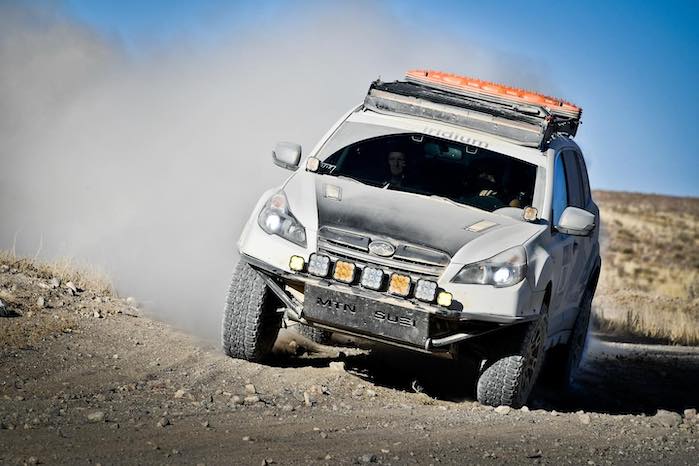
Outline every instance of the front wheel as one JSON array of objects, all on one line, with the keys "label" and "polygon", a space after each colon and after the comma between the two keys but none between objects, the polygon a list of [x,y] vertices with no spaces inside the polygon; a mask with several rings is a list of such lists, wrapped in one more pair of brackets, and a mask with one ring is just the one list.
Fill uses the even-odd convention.
[{"label": "front wheel", "polygon": [[528,324],[522,342],[514,352],[485,360],[482,365],[480,374],[477,384],[477,399],[482,404],[493,406],[505,405],[517,408],[526,403],[537,379],[544,359],[544,351],[547,333],[548,319],[547,307],[543,306],[539,319]]},{"label": "front wheel", "polygon": [[222,342],[224,351],[229,356],[254,362],[260,362],[270,355],[281,325],[282,314],[276,311],[280,304],[278,300],[268,288],[260,274],[245,262],[241,261],[236,267],[229,290],[224,311],[222,334]]}]

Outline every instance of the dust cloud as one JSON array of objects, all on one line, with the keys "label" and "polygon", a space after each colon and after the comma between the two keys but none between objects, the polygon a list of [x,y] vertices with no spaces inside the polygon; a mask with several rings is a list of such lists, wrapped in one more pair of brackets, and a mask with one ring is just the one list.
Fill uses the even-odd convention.
[{"label": "dust cloud", "polygon": [[135,54],[117,37],[108,36],[68,17],[54,4],[31,6],[2,3],[0,7],[0,248],[16,250],[18,254],[47,258],[66,257],[100,266],[111,276],[120,294],[134,296],[153,314],[201,337],[218,339],[220,315],[230,273],[238,257],[235,242],[260,192],[282,181],[290,173],[272,166],[270,152],[276,140],[296,140],[308,150],[342,113],[361,101],[371,79],[398,79],[407,68],[430,67],[542,88],[545,66],[440,33],[436,24],[409,25],[373,2],[336,6],[307,2],[287,6],[266,19],[232,27],[214,45],[183,36]]}]

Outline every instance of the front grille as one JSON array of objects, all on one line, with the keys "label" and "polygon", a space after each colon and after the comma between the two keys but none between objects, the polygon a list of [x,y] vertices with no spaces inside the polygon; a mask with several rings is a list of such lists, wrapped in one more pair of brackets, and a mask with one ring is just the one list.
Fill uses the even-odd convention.
[{"label": "front grille", "polygon": [[384,238],[373,238],[369,235],[326,227],[322,227],[319,231],[318,244],[318,252],[330,256],[333,261],[339,260],[350,260],[362,268],[367,265],[377,265],[387,269],[391,272],[397,272],[409,275],[414,278],[438,278],[450,261],[450,257],[444,252],[395,241],[388,241],[397,249],[393,257],[382,257],[369,253],[369,245],[372,240],[384,240]]}]

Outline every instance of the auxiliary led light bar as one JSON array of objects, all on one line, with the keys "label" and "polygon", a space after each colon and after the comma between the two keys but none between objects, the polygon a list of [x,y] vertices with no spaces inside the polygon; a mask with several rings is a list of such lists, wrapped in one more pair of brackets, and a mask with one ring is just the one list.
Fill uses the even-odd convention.
[{"label": "auxiliary led light bar", "polygon": [[447,307],[451,306],[453,297],[452,298],[452,294],[448,292],[443,291],[438,294],[437,299],[437,303],[441,306]]},{"label": "auxiliary led light bar", "polygon": [[308,265],[308,272],[313,275],[320,277],[327,277],[330,270],[330,258],[327,256],[315,254],[311,254]]},{"label": "auxiliary led light bar", "polygon": [[437,289],[437,283],[431,281],[420,279],[417,283],[415,290],[415,297],[420,300],[428,302],[431,302],[435,300]]},{"label": "auxiliary led light bar", "polygon": [[354,281],[356,268],[354,264],[349,262],[341,261],[337,261],[334,268],[333,277],[337,280],[344,283],[351,283]]},{"label": "auxiliary led light bar", "polygon": [[[309,256],[309,261],[306,263],[303,257],[295,255],[291,256],[289,262],[289,268],[294,271],[301,272],[305,270],[310,274],[318,277],[325,278],[330,274],[332,262],[329,256],[314,253]],[[440,291],[436,282],[424,279],[418,279],[414,287],[414,298],[429,303],[436,303],[441,306],[448,307],[452,304],[452,294],[445,291]],[[360,283],[362,287],[373,290],[378,291],[385,287],[385,273],[382,269],[366,266],[361,271]],[[413,285],[410,276],[396,273],[392,273],[388,281],[388,293],[405,298],[409,296]],[[332,268],[332,278],[346,284],[354,284],[357,273],[357,266],[352,262],[337,260]]]},{"label": "auxiliary led light bar", "polygon": [[402,275],[393,273],[391,276],[388,289],[389,293],[403,297],[407,297],[410,291],[411,284],[411,280],[409,276]]},{"label": "auxiliary led light bar", "polygon": [[289,263],[289,268],[294,271],[301,271],[303,270],[305,265],[305,261],[303,257],[295,255],[291,257]]},{"label": "auxiliary led light bar", "polygon": [[369,267],[365,267],[362,273],[360,282],[363,287],[374,290],[378,290],[382,287],[384,275],[384,272],[380,269]]}]

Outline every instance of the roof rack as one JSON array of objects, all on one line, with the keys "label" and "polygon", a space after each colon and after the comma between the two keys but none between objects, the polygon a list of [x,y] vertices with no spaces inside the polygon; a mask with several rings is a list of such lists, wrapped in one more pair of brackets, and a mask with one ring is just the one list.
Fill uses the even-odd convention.
[{"label": "roof rack", "polygon": [[378,112],[404,114],[448,123],[492,134],[525,146],[544,148],[556,134],[575,136],[579,125],[582,109],[568,102],[533,92],[467,77],[434,71],[412,70],[406,74],[406,81],[382,82],[378,80],[371,84],[364,103],[365,107]]}]

